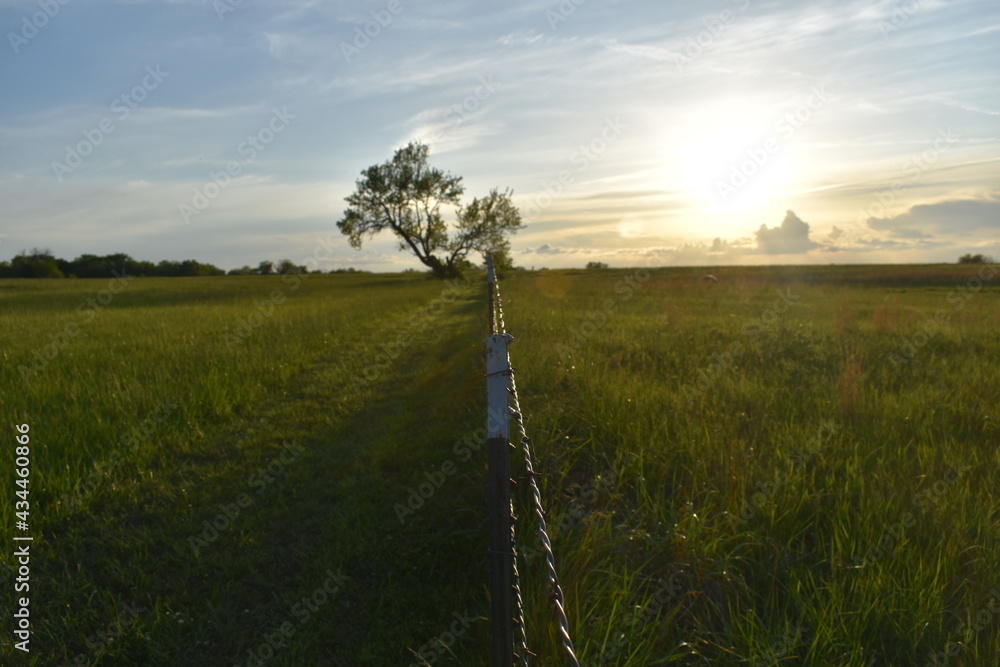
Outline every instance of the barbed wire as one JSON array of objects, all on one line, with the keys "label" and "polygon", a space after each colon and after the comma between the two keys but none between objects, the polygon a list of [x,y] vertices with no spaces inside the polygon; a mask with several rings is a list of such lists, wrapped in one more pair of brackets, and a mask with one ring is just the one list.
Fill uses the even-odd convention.
[{"label": "barbed wire", "polygon": [[512,508],[511,536],[513,552],[513,571],[512,586],[514,594],[516,609],[516,614],[514,621],[519,631],[520,639],[520,646],[518,651],[522,665],[528,666],[528,657],[534,655],[528,648],[527,630],[523,598],[520,585],[520,577],[518,563],[519,552],[517,548],[516,535],[516,526],[517,518],[513,512],[513,502],[511,508]]},{"label": "barbed wire", "polygon": [[[526,477],[530,487],[534,509],[538,522],[538,531],[544,550],[550,589],[550,598],[557,610],[561,640],[573,667],[579,666],[570,632],[569,623],[565,608],[564,594],[559,583],[551,540],[548,534],[543,505],[534,467],[531,440],[527,434],[515,380],[515,369],[511,366],[509,376],[510,380],[508,389],[513,403],[510,413],[515,420],[520,434],[520,442],[525,464]],[[516,599],[517,616],[514,620],[520,631],[520,660],[523,665],[528,666],[529,656],[533,656],[527,645],[527,632],[517,564],[516,519],[512,506],[512,527],[513,561],[513,586]],[[498,282],[494,277],[491,320],[494,324],[495,333],[506,335],[502,301]]]},{"label": "barbed wire", "polygon": [[521,443],[525,461],[526,474],[531,490],[538,522],[538,532],[543,545],[551,589],[550,599],[556,607],[559,618],[559,626],[563,644],[573,667],[579,667],[570,633],[569,624],[566,612],[563,592],[559,583],[555,563],[555,559],[547,529],[544,510],[533,464],[530,439],[526,432],[513,372],[510,377],[510,390],[514,406],[512,412],[521,435]]},{"label": "barbed wire", "polygon": [[499,329],[498,333],[502,334],[506,334],[506,330],[504,320],[502,304],[499,287],[499,280],[494,280],[496,315]]}]

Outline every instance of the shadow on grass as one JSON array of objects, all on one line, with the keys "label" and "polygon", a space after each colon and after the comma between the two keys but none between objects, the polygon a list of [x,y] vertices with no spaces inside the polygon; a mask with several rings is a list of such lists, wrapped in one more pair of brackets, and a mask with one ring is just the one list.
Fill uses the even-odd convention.
[{"label": "shadow on grass", "polygon": [[[328,408],[349,388],[336,358],[320,360],[250,417],[213,426],[189,460],[172,460],[166,452],[127,489],[109,489],[99,495],[88,515],[78,514],[48,527],[38,569],[46,577],[35,597],[37,645],[32,664],[381,665],[419,663],[409,649],[440,657],[434,664],[480,664],[487,647],[486,602],[485,456],[461,462],[452,451],[454,444],[483,424],[482,342],[485,318],[477,297],[452,306],[435,339],[403,353],[394,372],[375,381],[349,414],[339,415]],[[439,481],[417,510],[400,518],[396,505],[406,506],[412,488]],[[450,461],[456,466],[452,474],[441,473],[441,465]]]}]

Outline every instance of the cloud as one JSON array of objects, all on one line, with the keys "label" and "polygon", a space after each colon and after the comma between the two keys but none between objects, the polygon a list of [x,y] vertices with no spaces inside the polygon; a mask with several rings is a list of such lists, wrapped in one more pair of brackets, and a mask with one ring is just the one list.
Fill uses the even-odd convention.
[{"label": "cloud", "polygon": [[486,122],[481,119],[485,114],[482,110],[467,111],[457,103],[450,107],[436,107],[417,112],[403,123],[404,138],[397,143],[403,145],[412,141],[419,141],[428,145],[432,156],[468,148],[478,145],[485,137],[502,133],[506,125],[501,122]]},{"label": "cloud", "polygon": [[543,36],[533,29],[520,30],[504,35],[497,41],[504,46],[518,46],[531,45],[543,39]]},{"label": "cloud", "polygon": [[892,228],[888,226],[879,225],[879,220],[874,219],[868,223],[870,227],[878,231],[888,231],[892,237],[898,238],[921,239],[932,238],[931,236],[913,228],[908,228],[898,227]]},{"label": "cloud", "polygon": [[784,219],[779,227],[769,228],[763,224],[756,233],[758,251],[764,254],[791,254],[804,253],[820,246],[809,239],[810,228],[808,223],[804,222],[792,211],[788,210]]},{"label": "cloud", "polygon": [[[899,253],[905,251],[922,252],[951,247],[955,245],[950,241],[921,238],[900,240],[875,238],[840,237],[841,241],[837,243],[830,242],[821,246],[821,252],[828,253],[848,253],[860,258],[866,253],[878,252],[883,253],[893,253],[895,259],[899,260]],[[913,256],[912,261],[916,262],[929,261],[943,261],[940,259],[928,259],[928,256]],[[830,241],[829,237],[824,241]]]},{"label": "cloud", "polygon": [[954,200],[914,206],[904,213],[888,218],[868,218],[867,223],[871,229],[887,233],[896,238],[929,238],[937,234],[969,234],[986,231],[996,231],[1000,226],[1000,199],[996,195],[988,199],[976,199]]},{"label": "cloud", "polygon": [[[426,140],[467,182],[470,193],[511,186],[531,227],[515,239],[535,263],[570,266],[596,260],[627,266],[649,249],[665,261],[732,264],[796,261],[898,261],[901,247],[909,260],[949,261],[1000,235],[996,203],[980,201],[1000,197],[996,123],[1000,109],[995,72],[982,66],[999,26],[989,3],[920,0],[919,12],[884,39],[879,23],[892,21],[900,0],[795,3],[724,2],[731,15],[699,4],[647,3],[642,13],[622,11],[623,3],[576,3],[569,20],[551,25],[559,0],[538,0],[489,6],[469,0],[408,4],[373,36],[363,34],[376,15],[385,16],[385,0],[370,5],[302,0],[233,3],[222,24],[208,0],[96,0],[74,6],[77,21],[57,18],[0,70],[6,97],[0,113],[0,204],[6,248],[47,244],[64,256],[117,249],[123,235],[133,256],[184,258],[196,247],[199,259],[229,266],[306,252],[308,229],[331,226],[360,168],[382,160],[412,137]],[[827,81],[838,109],[816,117],[781,146],[781,160],[753,190],[813,216],[811,224],[768,217],[741,220],[704,195],[715,181],[716,145],[735,146],[724,134],[770,130],[810,89]],[[183,231],[176,207],[239,155],[240,142],[264,128],[273,108],[285,108],[299,117]],[[855,207],[908,171],[906,164],[926,165],[884,216],[911,212],[867,224]],[[105,117],[116,126],[73,173],[57,183],[51,165],[93,134]],[[146,66],[161,66],[170,76],[124,117],[111,106],[144,82]],[[39,0],[0,0],[0,15],[17,30]],[[958,128],[963,136],[931,166],[926,157],[942,127]],[[626,132],[590,158],[606,121],[620,116]],[[557,197],[545,192],[565,171],[573,177]],[[348,59],[340,46],[358,38],[368,46]],[[124,2],[130,11],[108,23],[104,9]],[[476,91],[493,76],[497,90],[487,99]],[[391,239],[382,239],[387,255],[394,258]],[[954,243],[931,253],[931,243]]]},{"label": "cloud", "polygon": [[554,248],[547,244],[543,244],[543,245],[533,250],[529,248],[525,251],[526,253],[547,254],[562,254],[564,251],[558,248]]}]

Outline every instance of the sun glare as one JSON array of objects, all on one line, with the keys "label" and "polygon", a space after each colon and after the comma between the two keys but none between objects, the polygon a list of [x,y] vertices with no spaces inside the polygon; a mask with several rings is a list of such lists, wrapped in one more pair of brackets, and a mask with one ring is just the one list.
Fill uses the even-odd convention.
[{"label": "sun glare", "polygon": [[671,152],[678,162],[674,172],[694,203],[709,212],[726,216],[745,215],[758,210],[780,207],[780,200],[788,175],[788,165],[782,154],[781,136],[776,127],[774,112],[742,100],[725,100],[702,110],[698,115],[690,118],[681,131],[673,134]]},{"label": "sun glare", "polygon": [[646,225],[644,220],[641,216],[634,214],[625,214],[618,223],[618,233],[623,238],[636,238],[640,237],[644,234]]}]

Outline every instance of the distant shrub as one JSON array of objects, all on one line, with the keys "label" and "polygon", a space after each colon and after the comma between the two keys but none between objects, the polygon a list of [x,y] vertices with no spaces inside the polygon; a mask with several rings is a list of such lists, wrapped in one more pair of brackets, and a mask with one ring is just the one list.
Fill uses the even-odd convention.
[{"label": "distant shrub", "polygon": [[974,254],[969,253],[960,257],[958,261],[959,264],[977,264],[994,263],[993,258],[982,254]]},{"label": "distant shrub", "polygon": [[24,251],[13,258],[10,264],[10,272],[13,277],[28,278],[63,278],[64,274],[58,267],[58,261],[48,249],[41,249],[35,248],[29,253]]},{"label": "distant shrub", "polygon": [[308,268],[303,265],[297,265],[289,259],[282,259],[274,270],[281,275],[288,275],[308,273]]},{"label": "distant shrub", "polygon": [[586,269],[591,270],[601,270],[608,269],[609,265],[602,262],[593,261],[586,264]]}]

